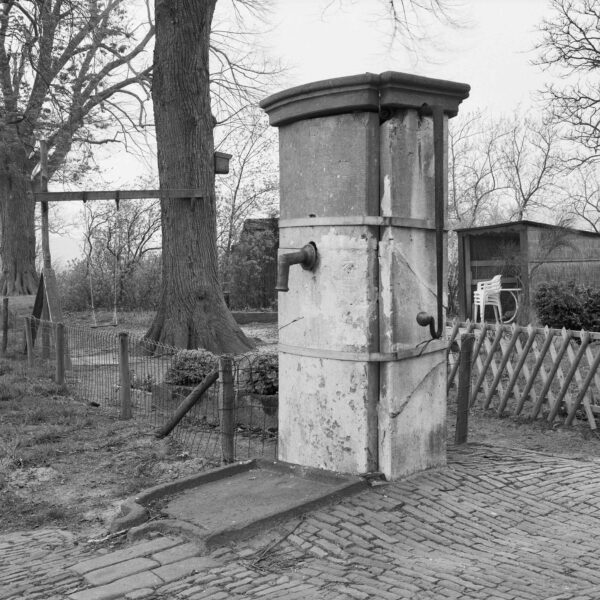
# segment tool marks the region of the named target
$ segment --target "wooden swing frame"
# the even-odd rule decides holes
[[[114,200],[118,208],[120,200],[141,199],[180,199],[203,200],[201,189],[181,189],[163,190],[157,189],[135,190],[101,190],[66,192],[48,192],[48,144],[46,139],[39,139],[40,162],[33,171],[31,178],[34,183],[38,175],[38,191],[34,191],[34,200],[41,203],[41,233],[43,265],[32,313],[32,344],[35,344],[37,329],[37,320],[45,320],[55,323],[63,323],[63,317],[55,273],[52,267],[49,240],[48,202],[81,201],[85,203],[89,201]],[[214,159],[215,174],[227,174],[229,170],[229,161],[232,155],[221,152],[214,152]],[[65,346],[66,364],[70,364],[68,349]]]

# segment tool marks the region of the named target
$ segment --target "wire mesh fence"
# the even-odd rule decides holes
[[[116,416],[136,419],[151,425],[157,432],[157,436],[171,424],[169,435],[179,443],[184,452],[212,460],[229,462],[258,456],[277,458],[277,415],[278,399],[276,394],[256,394],[249,386],[260,363],[260,356],[220,357],[212,369],[219,372],[214,382],[193,401],[199,385],[205,377],[180,384],[176,376],[178,358],[188,351],[172,346],[150,342],[142,336],[131,335],[114,329],[58,324],[27,316],[19,334],[13,333],[11,351],[26,353],[27,360],[21,362],[26,370],[43,367],[52,371],[57,382],[65,385],[73,396]],[[188,410],[181,408],[187,403]]]

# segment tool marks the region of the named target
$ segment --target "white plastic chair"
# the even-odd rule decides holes
[[[497,322],[502,322],[502,311],[500,298],[501,286],[501,275],[497,275],[488,281],[479,282],[473,297],[473,319],[477,322],[478,312],[481,323],[484,319],[485,307],[489,305],[493,307],[494,312]]]

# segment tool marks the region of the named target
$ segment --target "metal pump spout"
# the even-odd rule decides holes
[[[304,270],[313,270],[317,261],[317,252],[316,245],[312,242],[305,245],[298,251],[281,254],[278,259],[278,274],[275,289],[277,291],[285,292],[289,291],[288,283],[290,266],[296,264],[300,264]]]

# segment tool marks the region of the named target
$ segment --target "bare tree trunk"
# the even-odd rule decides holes
[[[163,292],[158,312],[147,336],[152,340],[189,348],[202,347],[216,353],[234,353],[244,351],[252,347],[226,306],[218,278],[213,153],[213,121],[210,103],[209,78],[209,43],[212,18],[217,0],[155,0],[156,40],[154,57],[153,96],[158,152],[158,164],[161,189],[197,188],[203,191],[203,199],[161,199],[163,254]]]
[[[35,294],[37,287],[37,276],[35,268],[35,204],[31,195],[27,176],[28,170],[27,159],[24,148],[17,135],[16,127],[7,124],[0,131],[0,260],[1,264],[0,293],[5,296]]]

